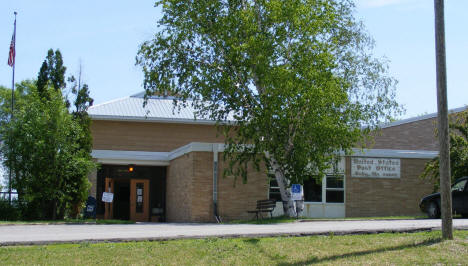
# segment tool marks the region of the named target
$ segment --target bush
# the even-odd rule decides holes
[[[10,220],[8,221],[16,220],[20,220],[21,218],[21,212],[20,207],[17,201],[15,199],[10,206],[8,200],[2,199],[0,199],[0,220]]]

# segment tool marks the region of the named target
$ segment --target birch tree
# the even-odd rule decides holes
[[[143,69],[146,96],[171,94],[178,96],[174,103],[179,106],[192,105],[197,110],[195,116],[216,120],[226,137],[225,155],[230,162],[225,174],[248,180],[247,167],[253,164],[258,170],[263,163],[273,172],[278,182],[286,215],[295,216],[289,188],[292,183],[302,183],[305,179],[313,177],[320,178],[331,162],[341,154],[350,152],[352,147],[366,136],[366,132],[397,114],[401,110],[394,99],[395,80],[387,74],[386,61],[372,56],[373,41],[360,22],[354,18],[355,9],[353,1],[323,0],[162,0],[155,3],[162,9],[162,16],[158,22],[158,29],[153,39],[142,43],[135,62]]]

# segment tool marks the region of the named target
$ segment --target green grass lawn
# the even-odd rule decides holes
[[[125,220],[111,220],[89,219],[66,219],[64,220],[49,220],[27,221],[0,221],[0,226],[3,225],[12,225],[33,224],[133,224],[136,222]]]
[[[30,246],[0,247],[0,261],[2,265],[32,264],[39,265],[91,265],[95,264],[140,265],[296,265],[321,264],[339,265],[346,264],[402,265],[425,264],[437,264],[466,265],[468,261],[468,231],[454,231],[455,241],[440,241],[440,231],[430,232],[362,235],[294,237],[252,238],[216,238],[149,242],[61,244],[42,246]]]

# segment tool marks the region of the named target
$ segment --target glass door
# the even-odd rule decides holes
[[[142,222],[146,222],[149,221],[149,180],[143,179],[130,179],[130,220]]]

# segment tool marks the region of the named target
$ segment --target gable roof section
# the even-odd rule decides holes
[[[172,97],[158,97],[154,96],[149,98],[145,107],[143,107],[144,99],[144,93],[139,93],[134,95],[114,100],[93,106],[88,109],[88,113],[93,120],[129,121],[152,122],[180,123],[195,124],[215,124],[214,120],[195,118],[195,111],[190,102],[188,102],[186,107],[174,108],[173,99]]]

